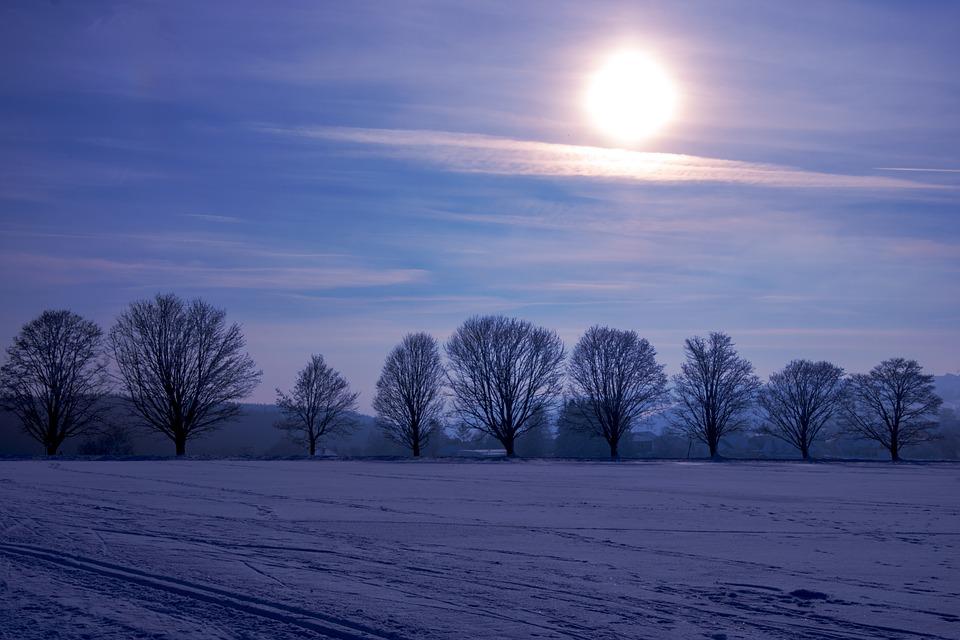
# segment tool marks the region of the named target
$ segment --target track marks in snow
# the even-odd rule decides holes
[[[8,556],[31,558],[61,567],[83,571],[105,578],[134,584],[223,607],[296,627],[338,640],[402,640],[405,636],[395,632],[388,632],[372,628],[364,624],[296,607],[167,576],[153,574],[132,568],[71,554],[67,554],[19,544],[0,543],[0,552]]]
[[[27,464],[14,469],[0,465],[0,480],[14,478],[16,487],[0,481],[0,543],[54,557],[46,559],[0,548],[0,581],[40,571],[90,593],[89,601],[121,597],[130,612],[155,610],[191,630],[211,619],[203,637],[252,639],[324,634],[286,621],[296,619],[359,637],[461,638],[466,637],[610,638],[865,639],[931,640],[960,637],[951,603],[960,586],[957,580],[960,522],[957,495],[942,489],[958,478],[957,467],[907,469],[911,484],[902,484],[897,470],[865,474],[842,465],[820,467],[731,465],[404,464],[377,462],[172,462]],[[824,593],[827,599],[802,599],[789,594],[802,589]],[[339,623],[358,622],[371,632]],[[816,476],[821,485],[803,484]]]

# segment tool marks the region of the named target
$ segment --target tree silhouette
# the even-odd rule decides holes
[[[619,458],[619,444],[622,438],[640,420],[663,407],[667,392],[667,380],[663,366],[657,362],[655,349],[635,332],[595,326],[587,330],[574,349],[568,367],[571,394],[582,401],[571,405],[583,411],[584,425],[591,433],[604,439],[609,446],[611,459]]]
[[[740,430],[747,424],[748,413],[760,384],[753,372],[752,364],[738,355],[729,335],[713,331],[707,339],[698,336],[685,340],[686,361],[681,365],[681,372],[673,377],[675,406],[674,415],[674,425],[689,437],[698,439],[708,446],[711,458],[717,456],[719,444],[724,435]]]
[[[758,403],[765,413],[766,422],[760,430],[764,433],[776,437],[796,447],[804,460],[809,459],[811,446],[827,423],[832,419],[838,408],[843,387],[843,370],[827,361],[815,362],[804,360],[793,360],[783,370],[773,373],[758,395]]]
[[[457,329],[446,345],[449,364],[448,377],[455,409],[466,424],[497,439],[510,457],[515,456],[515,442],[520,435],[535,427],[534,416],[552,406],[562,390],[564,347],[557,333],[521,320],[499,316],[478,316],[469,319]]]
[[[187,441],[218,428],[223,421],[238,415],[240,408],[237,401],[249,395],[259,382],[262,375],[244,349],[245,343],[239,324],[226,325],[225,312],[199,299],[186,303],[172,293],[133,303],[118,319],[110,334],[110,341],[123,385],[131,405],[147,426],[171,439],[179,456],[184,454]]]
[[[7,350],[8,361],[0,369],[0,406],[17,416],[27,434],[44,446],[47,455],[55,455],[66,438],[89,432],[99,423],[104,409],[103,399],[109,389],[109,382],[102,330],[94,323],[66,310],[48,310],[24,326]]]
[[[850,377],[845,387],[841,404],[842,422],[848,431],[861,437],[878,442],[888,451],[893,461],[898,461],[903,447],[935,439],[936,417],[943,400],[935,393],[934,377],[923,373],[922,368],[917,361],[900,358],[884,360],[867,374],[856,374]]]
[[[437,340],[425,333],[408,334],[388,355],[377,383],[377,391],[373,404],[379,425],[389,439],[411,450],[414,457],[419,457],[423,448],[439,425],[444,406],[442,395],[445,375]]]
[[[315,455],[318,443],[324,436],[347,431],[354,425],[349,412],[355,411],[359,393],[351,392],[348,383],[340,373],[327,365],[322,355],[313,355],[309,363],[298,374],[294,387],[289,394],[277,389],[276,405],[285,417],[277,423],[276,427],[287,432],[294,441],[307,445],[310,457]]]

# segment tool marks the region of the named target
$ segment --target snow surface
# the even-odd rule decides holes
[[[584,638],[960,638],[960,465],[937,465],[647,462],[615,464],[564,462],[463,462],[170,460],[166,461],[0,461],[0,637],[7,638]]]

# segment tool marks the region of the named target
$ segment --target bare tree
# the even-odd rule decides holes
[[[239,414],[240,408],[237,401],[250,394],[259,382],[262,375],[244,349],[245,343],[239,324],[226,325],[225,312],[199,299],[186,303],[174,294],[158,295],[153,299],[134,302],[118,319],[110,334],[110,340],[121,379],[130,403],[148,427],[167,436],[174,442],[177,456],[184,455],[187,441],[214,430],[224,421]]]
[[[681,365],[681,372],[673,377],[675,406],[674,423],[678,429],[689,437],[698,439],[708,446],[711,458],[717,456],[719,444],[724,435],[742,429],[748,422],[748,413],[760,384],[759,379],[754,375],[752,364],[739,356],[730,337],[720,332],[711,332],[707,339],[698,336],[685,340],[686,361]]]
[[[809,459],[811,446],[827,423],[831,420],[837,411],[843,387],[843,369],[825,361],[815,362],[804,360],[793,360],[781,371],[773,373],[758,395],[758,402],[765,414],[766,422],[760,430],[764,433],[776,437],[796,447],[804,460]]]
[[[103,400],[108,390],[107,360],[103,342],[103,332],[96,324],[66,310],[48,310],[24,326],[7,350],[8,361],[0,368],[0,406],[16,415],[22,423],[25,432],[45,447],[47,455],[55,455],[66,438],[88,432],[100,422],[103,410]]]
[[[663,407],[667,392],[667,379],[663,365],[657,362],[655,350],[646,339],[642,339],[633,331],[619,330],[606,327],[594,326],[587,330],[574,349],[568,367],[571,394],[582,401],[572,405],[583,411],[584,425],[592,434],[605,439],[610,449],[611,458],[618,459],[620,439],[640,420]]]
[[[508,457],[515,455],[515,443],[518,437],[536,426],[534,416],[550,407],[562,391],[562,367],[564,352],[562,341],[556,333],[528,322],[501,316],[483,316],[469,319],[457,329],[445,347],[449,362],[448,377],[455,409],[466,424],[497,439],[503,446]]]
[[[842,421],[847,430],[864,438],[876,441],[889,451],[892,461],[898,461],[903,447],[935,439],[936,417],[943,400],[935,394],[934,377],[923,373],[922,368],[917,361],[900,358],[884,360],[867,374],[856,374],[851,376],[844,391],[841,406]]]
[[[397,443],[410,449],[414,457],[419,457],[423,448],[439,424],[444,405],[442,396],[445,373],[436,339],[425,333],[408,334],[400,344],[395,347],[388,356],[377,384],[377,393],[372,405],[377,414],[378,423],[387,437]]]
[[[295,385],[288,395],[278,388],[276,404],[285,418],[276,424],[277,428],[287,431],[294,441],[308,446],[310,456],[315,455],[318,443],[325,436],[349,430],[354,425],[350,413],[356,409],[356,403],[359,393],[351,392],[348,383],[339,372],[326,364],[322,355],[313,355],[304,369],[299,372]]]

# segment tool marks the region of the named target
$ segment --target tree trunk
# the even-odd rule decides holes
[[[899,436],[900,424],[899,420],[895,419],[890,427],[889,439],[890,445],[888,449],[891,456],[891,461],[894,462],[900,461],[900,456],[899,451],[900,447]]]
[[[177,434],[175,437],[176,456],[181,456],[185,455],[186,438],[185,434]]]
[[[315,456],[316,450],[316,440],[310,437],[309,442],[309,456],[311,457]]]
[[[414,457],[420,457],[421,453],[421,449],[419,441],[415,441],[413,444],[412,453]]]
[[[809,460],[809,451],[808,446],[803,446],[801,449],[801,455],[803,460],[805,461]]]
[[[706,439],[709,450],[710,459],[714,459],[718,458],[718,452],[720,437],[718,430],[715,424],[707,424],[705,431]]]
[[[502,442],[507,457],[515,457],[515,444],[513,439],[504,439]]]
[[[612,460],[619,460],[618,444],[619,444],[617,440],[609,440],[608,443],[610,450],[610,455]]]
[[[57,455],[57,451],[59,447],[59,443],[46,443],[46,455],[51,456]]]

